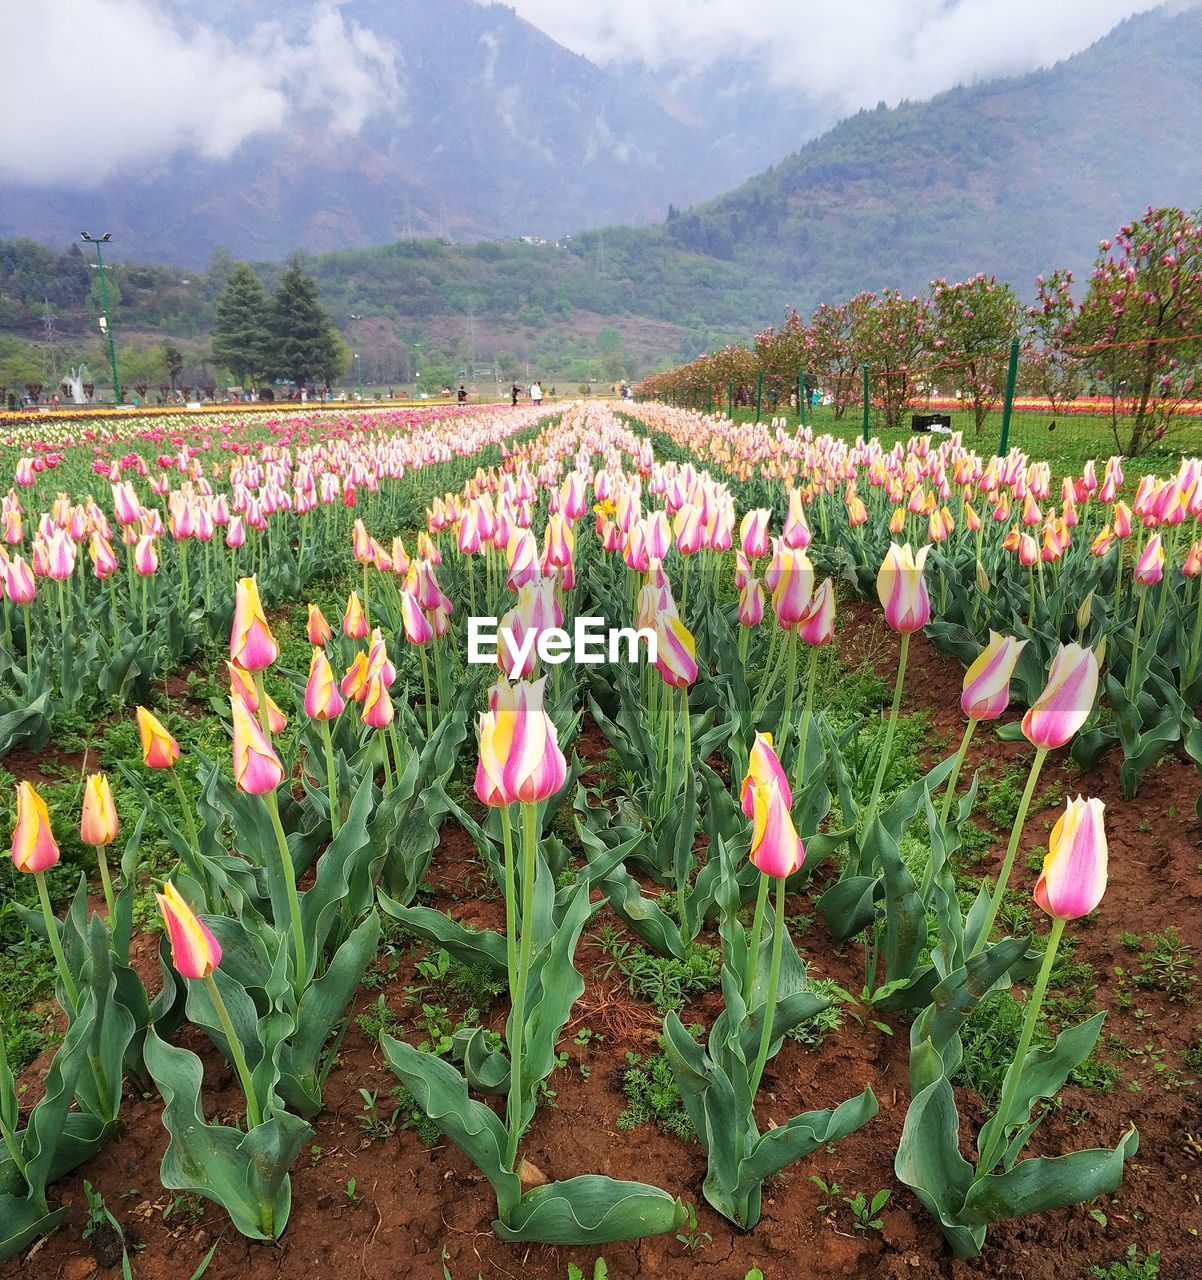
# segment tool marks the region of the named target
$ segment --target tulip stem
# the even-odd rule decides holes
[[[888,769],[900,706],[908,657],[910,633],[902,634],[895,688],[885,738],[870,800],[861,829],[861,837],[865,834],[876,816],[885,779]]]
[[[988,1175],[1005,1151],[1007,1119],[1020,1083],[1024,1066],[1066,921],[1061,918],[1054,918],[1038,975],[1028,1000],[1022,1029],[1014,1057],[1006,1076],[991,1138],[977,1165],[974,1181]]]
[[[1145,587],[1140,593],[1136,611],[1133,634],[1130,665],[1128,675],[1127,700],[1133,702],[1137,696],[1139,685],[1138,673],[1139,659],[1139,644],[1145,607],[1149,589]]]
[[[268,707],[263,674],[261,670],[253,672],[253,682],[256,690],[258,707],[258,720],[263,733],[270,743],[271,736]]]
[[[109,920],[113,921],[115,912],[113,892],[106,854],[106,845],[102,844],[96,847],[96,853]]]
[[[515,1166],[518,1145],[522,1128],[522,1060],[524,1048],[524,1029],[526,998],[532,947],[534,883],[536,872],[537,840],[537,805],[523,802],[522,809],[524,828],[523,861],[521,888],[521,931],[516,990],[512,994],[511,1022],[513,1029],[513,1042],[510,1046],[511,1056],[510,1086],[507,1110],[508,1134],[505,1167],[512,1170]]]
[[[266,792],[265,798],[275,833],[288,900],[294,941],[296,968],[296,991],[299,996],[307,980],[307,960],[305,940],[295,876],[295,870],[280,816],[276,791]]]
[[[70,973],[62,947],[58,929],[58,922],[53,912],[45,882],[44,872],[38,870],[34,875],[46,927],[49,944],[73,1015],[78,1017],[80,1000],[78,989]]]
[[[761,871],[749,945],[747,966],[744,974],[742,995],[745,1006],[749,1008],[753,992],[759,952],[770,877]]]
[[[227,1008],[211,973],[202,979],[216,1011],[228,1043],[234,1066],[244,1093],[247,1106],[248,1131],[262,1123],[262,1116],[243,1049]]]
[[[665,716],[665,786],[661,816],[666,817],[671,808],[674,797],[674,772],[673,763],[675,748],[675,704],[670,685],[665,684],[664,712]]]
[[[779,741],[775,744],[777,755],[782,761],[782,768],[791,725],[792,710],[795,696],[797,648],[797,633],[795,628],[789,631],[786,643],[787,648],[784,707],[779,728]]]
[[[802,717],[794,778],[794,796],[798,793],[802,787],[805,762],[805,756],[814,698],[818,652],[818,645],[813,645],[810,649],[806,688],[805,703]]]
[[[168,771],[176,791],[189,843],[197,860],[196,872],[199,877],[204,880],[198,836],[191,810],[191,806],[185,794],[178,776],[173,766],[169,766]]]
[[[774,931],[767,991],[763,1007],[763,1017],[759,1048],[750,1081],[750,1096],[754,1099],[759,1087],[772,1039],[774,1013],[779,980],[785,928],[785,908],[786,876],[776,877]]]
[[[330,725],[328,719],[321,720],[327,778],[328,795],[330,808],[332,835],[337,836],[341,823],[338,798],[337,775]]]
[[[966,754],[968,746],[978,722],[969,717],[953,765],[947,784],[940,816],[940,826],[946,826],[953,801],[959,776]]]
[[[516,902],[515,873],[512,843],[512,822],[508,805],[502,805],[499,809],[503,840],[503,871],[506,912],[506,940],[508,980],[511,993],[517,989],[517,949],[518,923],[516,917]]]
[[[433,727],[428,663],[423,645],[417,645],[421,668],[425,697],[425,715],[427,739],[433,736]]]
[[[1012,830],[1004,861],[991,897],[990,906],[980,934],[967,958],[971,959],[982,951],[987,943],[1001,906],[1016,855],[1027,813],[1048,749],[1041,747],[1036,751]]]

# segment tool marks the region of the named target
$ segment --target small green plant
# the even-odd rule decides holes
[[[402,1026],[400,1016],[386,1004],[385,996],[380,994],[375,1004],[357,1016],[356,1023],[367,1038],[378,1040],[383,1033],[399,1034]]]
[[[357,1194],[357,1181],[354,1177],[350,1177],[347,1182],[344,1189],[346,1197],[352,1204],[358,1203],[359,1198]]]
[[[854,1196],[844,1197],[844,1201],[851,1211],[853,1218],[853,1229],[862,1231],[881,1230],[883,1226],[883,1220],[878,1216],[890,1198],[891,1192],[887,1189],[880,1189],[869,1200],[863,1192],[856,1192]]]
[[[652,1124],[663,1133],[688,1141],[695,1140],[696,1134],[683,1104],[682,1097],[669,1063],[664,1053],[656,1053],[644,1061],[637,1058],[619,1071],[622,1088],[627,1100],[626,1108],[619,1114],[616,1122],[618,1130],[628,1130],[642,1124]]]
[[[809,984],[809,990],[816,996],[832,998],[832,1003],[819,1013],[799,1024],[787,1033],[787,1037],[811,1048],[819,1047],[827,1034],[835,1032],[843,1025],[845,1009],[842,1003],[842,989],[831,979],[812,979]]]
[[[607,1266],[603,1258],[597,1258],[592,1269],[592,1280],[609,1280],[609,1274]],[[585,1280],[585,1273],[580,1267],[570,1262],[567,1269],[567,1280]]]
[[[360,1128],[372,1139],[381,1139],[389,1137],[395,1132],[399,1107],[394,1108],[387,1118],[379,1109],[377,1092],[361,1088],[359,1092],[363,1100],[363,1109],[360,1121]]]
[[[651,954],[642,947],[618,942],[611,954],[613,964],[622,975],[631,994],[653,1004],[662,1013],[680,1009],[687,1001],[718,986],[721,957],[718,948],[695,941],[689,945],[683,960],[675,957]]]
[[[1175,926],[1168,926],[1160,933],[1152,935],[1140,958],[1140,969],[1131,979],[1137,987],[1163,991],[1170,1001],[1188,1002],[1194,999],[1194,988],[1198,980],[1192,946],[1184,941]]]
[[[1159,1280],[1160,1251],[1148,1254],[1140,1260],[1136,1244],[1130,1244],[1123,1258],[1102,1266],[1091,1266],[1089,1274],[1097,1280]]]
[[[413,1131],[425,1147],[435,1147],[442,1139],[442,1132],[427,1115],[424,1109],[420,1107],[408,1087],[402,1084],[395,1087],[391,1095],[397,1104],[397,1127]]]
[[[676,1235],[676,1239],[682,1244],[690,1256],[694,1256],[702,1249],[712,1242],[712,1236],[710,1232],[699,1231],[695,1207],[691,1203],[686,1206],[686,1219],[681,1231]]]
[[[109,1209],[102,1194],[95,1189],[90,1181],[84,1180],[83,1186],[87,1207],[87,1218],[81,1237],[93,1241],[93,1252],[98,1262],[105,1267],[112,1267],[120,1263],[124,1280],[132,1280],[132,1272],[125,1233],[120,1223]]]
[[[1141,936],[1137,933],[1129,931],[1121,931],[1119,937],[1120,944],[1128,951],[1133,952],[1140,951],[1142,943]]]
[[[818,1187],[821,1193],[820,1202],[816,1208],[819,1213],[824,1214],[829,1211],[837,1197],[841,1196],[842,1188],[838,1183],[833,1181],[829,1183],[817,1175],[811,1175],[810,1181]]]

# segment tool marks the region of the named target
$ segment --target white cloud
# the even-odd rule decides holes
[[[1021,72],[1058,61],[1100,38],[1123,18],[1154,6],[1129,0],[805,0],[610,0],[592,5],[573,0],[509,0],[519,14],[569,48],[599,62],[633,58],[670,74],[754,56],[771,80],[846,113],[883,101],[928,97],[959,82]]]
[[[35,183],[94,185],[124,166],[157,161],[181,149],[209,158],[228,159],[248,137],[279,131],[301,115],[328,132],[354,134],[378,109],[396,110],[404,100],[397,69],[399,55],[373,34],[347,21],[335,3],[309,5],[303,23],[259,22],[235,34],[168,11],[148,0],[30,0],[0,6],[0,47],[21,49],[0,78],[0,117],[6,122],[0,169],[6,178]]]

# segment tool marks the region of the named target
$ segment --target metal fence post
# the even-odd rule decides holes
[[[870,411],[869,388],[869,368],[867,363],[862,363],[861,367],[862,373],[862,388],[863,406],[862,429],[862,439],[866,444],[869,439],[869,415]]]
[[[1001,433],[998,452],[1000,457],[1007,453],[1009,432],[1017,373],[1019,349],[1019,339],[1016,337],[1011,340],[1007,375],[1002,412]]]

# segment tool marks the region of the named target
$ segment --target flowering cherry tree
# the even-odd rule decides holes
[[[932,378],[941,390],[946,387],[959,393],[973,414],[975,429],[980,432],[988,415],[1001,403],[1008,364],[1009,344],[1018,334],[1020,321],[1019,301],[1011,286],[981,272],[967,281],[950,284],[942,279],[931,282],[929,313],[929,344],[933,359]]]

